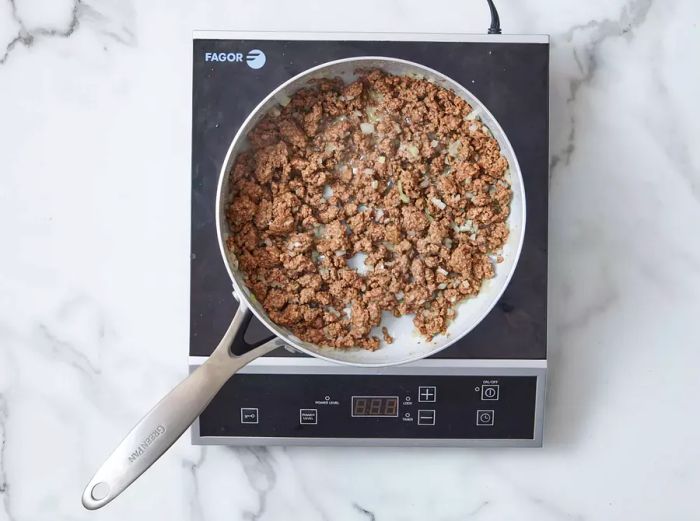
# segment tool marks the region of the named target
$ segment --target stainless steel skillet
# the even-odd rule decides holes
[[[326,63],[307,70],[281,85],[267,96],[246,119],[231,143],[220,173],[216,201],[217,231],[221,252],[239,302],[239,307],[225,335],[207,362],[185,379],[142,418],[104,463],[87,485],[82,497],[83,505],[90,510],[100,508],[116,497],[153,464],[182,434],[205,408],[228,379],[249,362],[285,344],[308,355],[338,363],[364,367],[375,367],[401,364],[427,357],[451,345],[472,330],[488,313],[496,303],[505,289],[516,266],[522,245],[525,226],[525,196],[520,169],[511,145],[500,126],[484,105],[465,88],[441,73],[416,63],[385,57],[355,57]],[[485,283],[479,295],[458,305],[456,317],[449,327],[447,334],[438,336],[429,342],[416,334],[410,317],[394,318],[387,324],[395,340],[393,345],[372,352],[360,349],[334,350],[304,342],[269,319],[261,306],[251,295],[237,267],[237,259],[226,249],[226,238],[229,232],[225,216],[225,209],[229,192],[228,175],[237,155],[248,147],[247,134],[265,113],[314,78],[339,76],[347,81],[355,80],[357,68],[376,67],[397,75],[418,75],[449,89],[470,103],[498,141],[502,152],[510,166],[509,174],[513,195],[508,223],[510,235],[502,254],[505,260],[496,266],[496,276]],[[253,314],[277,337],[239,356],[232,354],[230,347],[242,338],[242,332]]]

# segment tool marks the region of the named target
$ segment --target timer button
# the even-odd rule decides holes
[[[417,425],[435,425],[436,414],[436,410],[418,410]]]
[[[300,409],[299,416],[300,424],[305,425],[317,425],[318,421],[317,409]]]
[[[418,402],[436,402],[436,386],[419,386],[418,391]]]
[[[494,410],[477,410],[476,417],[476,426],[494,426]]]

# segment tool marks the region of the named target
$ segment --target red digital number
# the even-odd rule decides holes
[[[367,399],[365,398],[356,398],[355,401],[355,415],[362,416],[360,415],[365,415],[367,411]]]

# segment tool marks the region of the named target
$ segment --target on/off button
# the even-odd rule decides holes
[[[481,400],[486,401],[494,401],[499,400],[499,384],[486,384],[481,386]]]

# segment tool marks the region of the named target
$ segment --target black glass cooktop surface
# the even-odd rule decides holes
[[[195,39],[193,46],[193,82],[190,355],[205,356],[211,353],[229,324],[237,305],[218,247],[215,224],[215,195],[219,172],[229,145],[241,123],[262,99],[284,81],[314,65],[337,59],[356,56],[388,56],[414,61],[435,69],[464,85],[485,104],[504,129],[516,153],[524,177],[527,207],[525,241],[516,271],[502,298],[489,315],[470,334],[434,358],[546,359],[546,330],[548,186],[548,85],[549,45],[545,43],[521,43],[509,38],[492,37],[485,41],[411,41]],[[254,341],[270,335],[254,318],[246,334],[246,340]],[[278,350],[274,356],[301,356]]]

